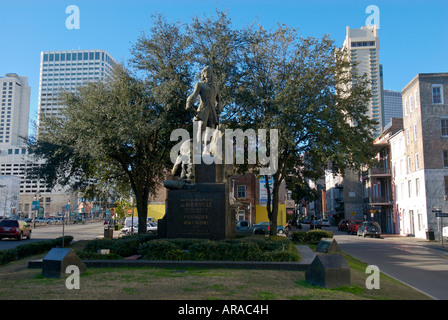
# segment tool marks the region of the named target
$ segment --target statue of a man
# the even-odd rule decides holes
[[[219,123],[219,115],[222,111],[222,107],[220,99],[220,95],[218,87],[213,82],[213,75],[211,66],[206,66],[201,73],[201,81],[196,84],[194,90],[193,94],[188,97],[187,101],[186,110],[192,110],[195,114],[194,121],[198,121],[199,127],[197,142],[204,141],[204,154],[209,153],[209,144],[207,144],[213,133],[208,129],[215,129]],[[199,94],[200,98],[200,102],[199,107],[195,111],[194,104]],[[201,133],[204,133],[204,140],[201,139],[202,135]]]

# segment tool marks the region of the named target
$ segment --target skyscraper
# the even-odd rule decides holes
[[[359,29],[352,29],[348,26],[345,40],[342,48],[346,49],[350,59],[358,63],[357,67],[358,75],[366,74],[370,82],[370,86],[372,97],[368,107],[368,115],[378,123],[375,127],[374,137],[379,136],[384,126],[383,121],[382,94],[381,68],[379,61],[379,43],[378,30],[376,26],[364,26]]]
[[[383,90],[383,109],[384,117],[383,124],[384,122],[384,127],[388,125],[392,118],[403,118],[402,103],[402,99],[401,92],[390,90]]]
[[[7,146],[23,144],[20,137],[27,137],[28,133],[28,127],[30,103],[30,92],[31,90],[28,84],[28,78],[23,76],[19,76],[15,73],[5,74],[5,77],[0,78],[1,109],[0,120],[0,148],[3,148]]]
[[[90,81],[105,81],[110,77],[114,66],[117,62],[104,50],[70,50],[68,51],[47,51],[41,53],[39,94],[38,109],[38,124],[40,118],[45,115],[53,116],[58,115],[60,110],[64,106],[61,106],[58,100],[59,93],[63,90],[74,92],[80,86],[84,85]]]

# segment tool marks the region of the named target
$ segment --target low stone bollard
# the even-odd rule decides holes
[[[334,253],[338,251],[338,246],[336,240],[333,238],[322,238],[318,244],[316,248],[316,252],[330,253]]]
[[[350,286],[350,269],[347,262],[341,254],[331,254],[317,253],[315,258],[305,273],[306,282],[314,286],[318,286],[329,289],[344,286]]]
[[[79,268],[80,274],[86,272],[86,266],[85,264],[72,249],[64,248],[52,248],[48,253],[43,259],[42,266],[42,276],[49,278],[59,278],[70,275],[70,273],[66,273],[67,266],[74,265]]]

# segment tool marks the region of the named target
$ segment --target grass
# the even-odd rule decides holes
[[[65,285],[66,278],[50,279],[42,277],[40,269],[27,269],[28,260],[41,258],[45,255],[35,256],[13,262],[0,267],[0,299],[19,300],[117,300],[280,300],[427,300],[429,297],[381,273],[379,290],[368,290],[365,285],[368,274],[364,273],[367,265],[345,254],[344,255],[351,269],[351,286],[334,289],[327,289],[311,286],[305,281],[305,272],[293,271],[228,269],[205,269],[189,268],[171,269],[144,267],[138,268],[89,268],[80,278],[80,290],[68,290]],[[82,243],[74,243],[73,248],[81,247]]]

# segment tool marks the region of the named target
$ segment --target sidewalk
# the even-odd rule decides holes
[[[386,240],[395,241],[400,241],[405,242],[412,243],[429,247],[434,249],[443,250],[448,252],[448,240],[443,240],[443,244],[442,245],[442,241],[436,240],[427,240],[425,239],[408,236],[399,235],[393,234],[382,234],[381,237],[382,238]]]

